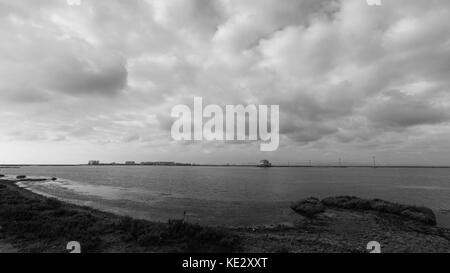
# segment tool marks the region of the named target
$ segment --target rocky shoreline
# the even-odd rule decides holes
[[[234,228],[215,228],[186,223],[182,219],[161,223],[123,217],[89,208],[65,203],[57,200],[41,196],[19,187],[13,181],[0,179],[0,252],[68,252],[66,246],[69,241],[79,241],[83,252],[213,252],[274,253],[351,253],[355,252],[369,253],[368,242],[377,242],[382,253],[433,252],[450,253],[450,229],[437,227],[434,213],[429,209],[403,205],[380,200],[366,200],[355,197],[331,197],[322,200],[311,198],[295,203],[290,207],[299,215],[294,215],[291,222],[273,226]]]

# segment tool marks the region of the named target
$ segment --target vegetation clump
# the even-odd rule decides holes
[[[436,217],[434,213],[431,209],[424,207],[411,206],[390,202],[384,200],[378,199],[368,200],[350,196],[341,196],[337,197],[332,197],[326,198],[321,201],[326,207],[331,207],[347,209],[360,210],[368,210],[386,213],[394,214],[400,216],[423,223],[428,225],[435,226],[436,224]]]
[[[297,213],[309,219],[313,218],[319,214],[325,212],[325,206],[321,203],[319,199],[312,197],[295,203],[291,205],[291,209],[295,211]]]
[[[312,197],[292,204],[291,209],[297,213],[307,218],[311,219],[324,212],[325,212],[326,208],[336,208],[352,210],[366,211],[370,211],[393,214],[431,226],[435,226],[437,222],[434,212],[430,208],[405,205],[391,202],[379,199],[375,199],[369,200],[351,196],[339,196],[335,197],[329,197],[322,200]]]

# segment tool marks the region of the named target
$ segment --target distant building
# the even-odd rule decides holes
[[[137,163],[134,161],[127,161],[126,160],[125,165],[134,165]]]
[[[155,164],[152,162],[142,162],[139,164],[143,165],[147,165],[150,166]]]
[[[175,163],[175,166],[192,166],[192,164],[190,163]]]
[[[270,167],[273,165],[267,160],[261,160],[257,166],[260,167]]]
[[[154,165],[161,166],[174,166],[175,164],[175,162],[154,162]]]
[[[190,163],[186,163],[168,162],[141,162],[140,165],[153,166],[192,166],[192,164]]]
[[[100,165],[100,161],[96,160],[90,160],[88,163],[88,165]]]

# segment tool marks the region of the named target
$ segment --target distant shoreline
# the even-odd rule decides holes
[[[106,166],[129,167],[250,167],[261,168],[256,165],[252,165],[238,164],[234,165],[230,164],[229,165],[215,164],[204,164],[182,165],[155,165],[135,164],[131,165],[127,164],[100,164],[96,165],[82,164],[3,164],[5,165],[0,165],[0,169],[5,168],[5,169],[10,168],[31,167],[35,166],[40,167],[69,167],[80,166],[99,167]],[[304,165],[273,165],[265,168],[361,168],[384,169],[388,168],[425,169],[449,169],[450,166],[436,166],[394,165],[381,165],[376,167],[368,165],[345,165],[341,166],[335,165],[310,165],[312,166]]]

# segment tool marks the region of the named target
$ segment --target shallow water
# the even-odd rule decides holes
[[[112,212],[150,220],[165,221],[171,218],[181,218],[186,210],[190,221],[213,225],[229,225],[233,226],[271,224],[292,220],[292,213],[289,208],[290,202],[312,196],[321,198],[338,195],[353,195],[365,198],[379,198],[391,201],[430,207],[437,212],[439,225],[450,227],[450,214],[441,212],[450,210],[450,169],[362,168],[270,168],[240,167],[175,167],[153,166],[76,166],[53,167],[33,166],[16,169],[6,169],[2,171],[9,174],[23,174],[29,176],[59,177],[58,181],[32,182],[23,182],[22,186],[39,193],[55,197],[78,204],[87,205]]]

